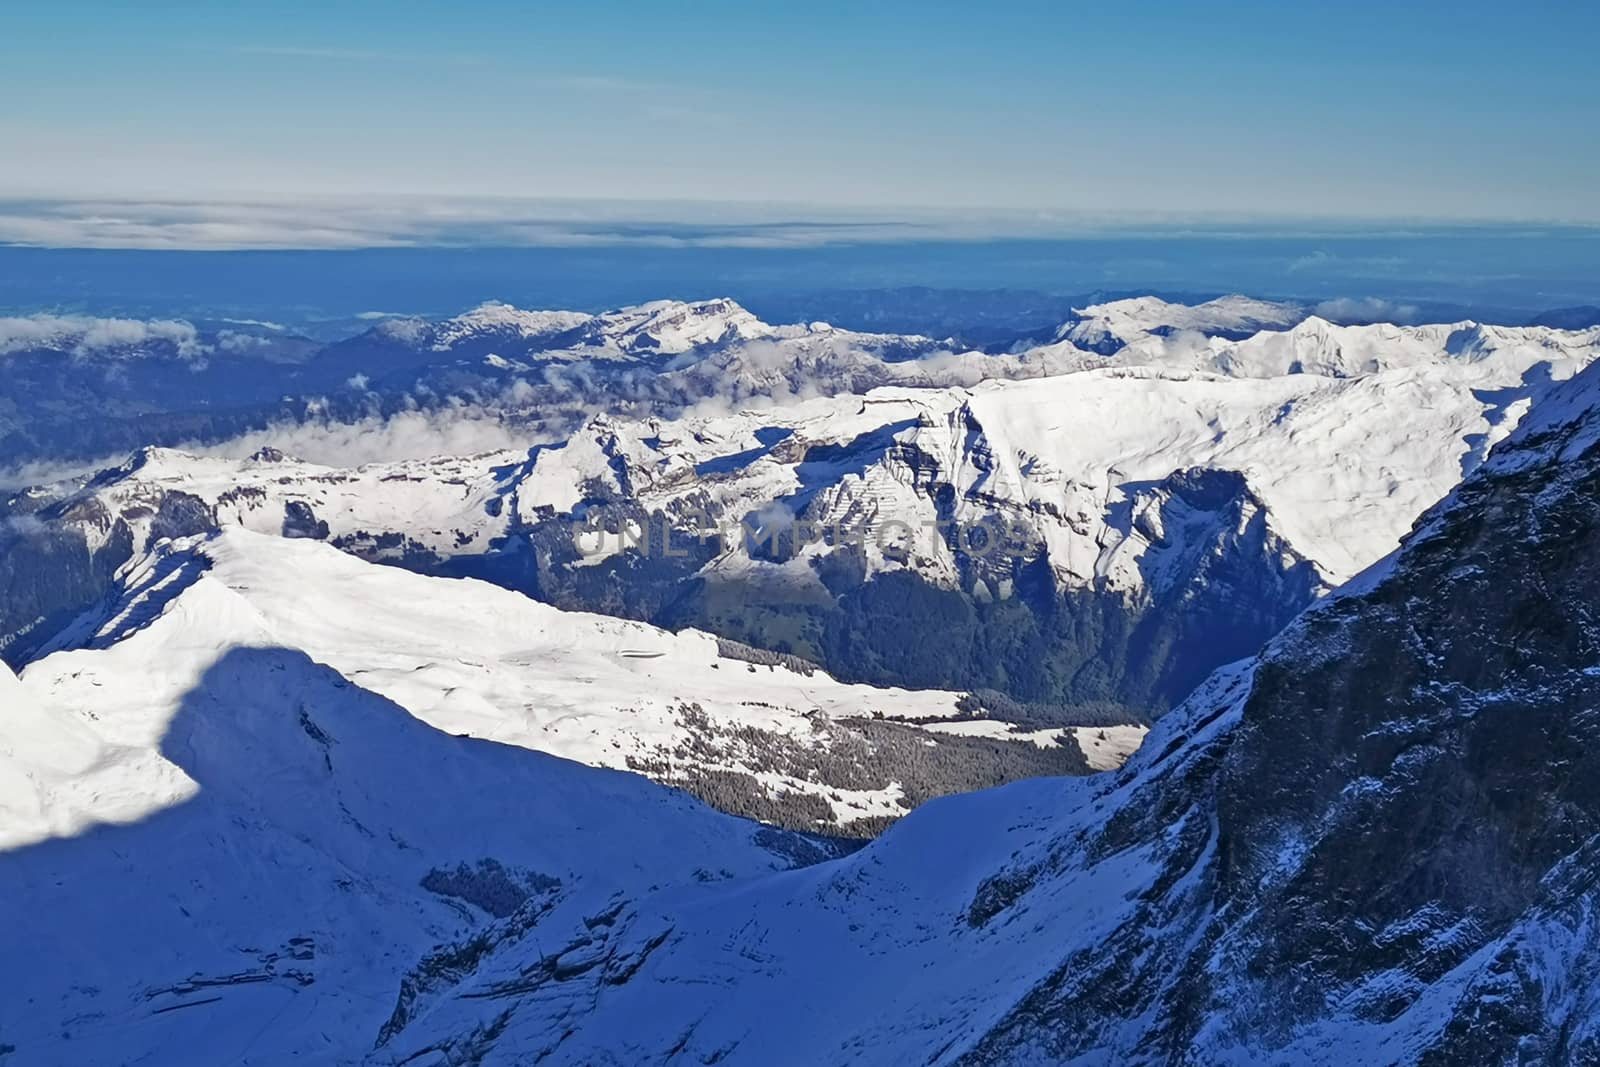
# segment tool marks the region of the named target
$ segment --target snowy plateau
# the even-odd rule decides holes
[[[488,305],[449,320],[396,319],[286,366],[312,383],[457,382],[459,404],[569,404],[583,416],[510,448],[347,466],[302,460],[280,448],[147,447],[96,474],[16,492],[1,511],[8,564],[0,688],[0,897],[15,920],[0,929],[0,1064],[1256,1063],[1593,1062],[1600,1052],[1595,850],[1600,839],[1600,636],[1593,548],[1600,535],[1600,331],[1482,325],[1337,325],[1296,306],[1233,297],[1189,307],[1146,297],[1083,308],[1047,342],[984,352],[922,337],[767,324],[730,300],[655,303],[600,315]],[[78,360],[220,360],[216,339],[167,326],[142,337],[59,321],[25,336]],[[1002,526],[1015,535],[1004,553],[979,551],[969,531]],[[705,523],[767,533],[766,541],[703,537]]]

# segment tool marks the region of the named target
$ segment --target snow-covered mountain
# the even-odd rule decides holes
[[[198,532],[218,524],[320,538],[363,556],[432,572],[480,576],[556,604],[696,627],[816,661],[851,680],[962,690],[999,689],[1026,700],[1074,703],[1106,699],[1157,711],[1179,699],[1211,669],[1256,647],[1317,595],[1379,558],[1553,387],[1595,359],[1600,333],[1472,325],[1337,327],[1312,317],[1289,329],[1242,339],[1147,336],[1107,358],[1058,343],[1048,376],[958,388],[902,387],[670,419],[593,418],[563,442],[534,449],[341,470],[306,464],[270,451],[233,462],[152,449],[61,499],[32,504],[30,514],[80,530],[88,559],[109,551],[114,569],[159,537]],[[670,373],[729,378],[758,370],[781,377],[793,354],[827,335],[813,328],[774,364],[751,363],[752,347],[737,344]],[[915,642],[874,620],[909,595],[926,621]],[[874,363],[926,375],[938,359]],[[30,606],[9,623],[17,629],[48,613]],[[970,353],[950,360],[1041,360]],[[636,534],[658,533],[644,552]],[[678,531],[670,554],[660,533]]]
[[[329,347],[314,360],[308,373],[321,380],[346,371],[359,372],[370,380],[397,369],[471,361],[491,371],[525,374],[564,364],[593,364],[592,372],[603,376],[641,367],[652,373],[667,373],[723,350],[751,346],[761,352],[794,348],[801,359],[819,334],[838,345],[849,344],[864,358],[913,355],[937,350],[938,344],[927,337],[836,331],[825,323],[778,326],[767,323],[729,298],[690,302],[662,300],[597,314],[562,311],[533,311],[498,302],[488,302],[461,315],[442,320],[391,317],[366,333]]]
[[[633,770],[702,795],[724,809],[813,830],[855,834],[873,830],[931,796],[1041,774],[1081,773],[1089,768],[1084,751],[1103,766],[1109,753],[1095,751],[1099,731],[1059,726],[1022,729],[985,716],[959,694],[843,685],[808,665],[757,654],[692,630],[674,634],[642,623],[560,610],[485,583],[428,577],[367,563],[310,539],[261,535],[231,524],[218,533],[167,541],[126,567],[106,604],[61,632],[42,653],[47,664],[53,650],[111,648],[156,619],[175,612],[220,649],[258,645],[257,632],[391,701],[440,731],[533,749],[598,767]],[[1141,728],[1112,726],[1111,742]],[[227,606],[219,618],[205,617],[209,605]]]
[[[761,411],[670,422],[595,421],[561,447],[540,449],[518,493],[519,515],[531,527],[549,513],[567,522],[612,508],[619,523],[661,514],[681,528],[754,529],[777,538],[726,537],[694,562],[693,586],[668,615],[761,645],[778,639],[845,676],[922,685],[999,687],[1030,699],[1113,699],[1155,709],[1181,697],[1212,668],[1259,645],[1310,599],[1389,552],[1421,511],[1444,495],[1551,387],[1588,364],[1600,349],[1600,334],[1473,326],[1340,328],[1310,319],[1289,331],[1189,346],[1132,346],[1074,373],[953,390],[882,391]],[[874,622],[874,597],[912,581],[953,595],[924,597],[935,654],[922,661]],[[1014,648],[1016,614],[987,604],[1022,604],[1053,628],[1030,624],[1019,642],[1031,651],[1002,665],[993,641],[974,641],[964,604],[985,615],[978,629]],[[568,582],[545,562],[529,589],[576,596],[584,578]],[[791,606],[819,600],[841,606],[838,613]],[[732,610],[717,604],[729,588],[742,590]],[[998,530],[1010,534],[999,552],[987,538]]]
[[[1600,566],[1600,333],[1478,327],[1334,327],[1315,318],[1242,340],[1148,331],[1105,356],[1058,341],[1052,377],[962,387],[907,387],[666,419],[595,418],[554,446],[349,469],[315,466],[267,449],[242,462],[152,448],[86,482],[12,497],[0,517],[8,648],[27,647],[20,678],[0,666],[0,898],[20,920],[0,925],[0,1061],[20,1063],[860,1063],[1590,1063],[1600,1056],[1600,892]],[[1013,777],[1023,757],[1115,766],[1139,733],[1073,729],[1025,688],[1160,698],[1315,600],[1259,653],[1219,668],[1163,718],[1120,772],[1035,779],[924,804],[863,849],[722,814],[629,768],[742,811],[768,801],[846,831],[934,793]],[[968,670],[967,685],[919,692],[842,684],[806,660],[873,672]],[[717,624],[801,657],[539,603]],[[54,618],[83,597],[100,602],[67,627]],[[1004,534],[998,554],[971,540],[981,524]],[[761,337],[663,371],[681,373]]]
[[[1217,358],[1243,358],[1225,347],[1262,330],[1278,332],[1310,320],[1314,309],[1339,320],[1347,309],[1327,304],[1304,307],[1230,296],[1191,306],[1143,296],[1080,307],[1049,344],[1016,343],[1008,352],[981,351],[948,338],[844,329],[821,322],[769,324],[730,299],[654,302],[600,313],[524,309],[493,301],[448,318],[387,317],[358,334],[323,345],[272,323],[235,320],[139,320],[40,315],[0,320],[0,368],[8,384],[0,398],[0,475],[16,481],[18,463],[97,460],[147,445],[209,445],[276,426],[361,424],[427,413],[450,419],[464,409],[538,439],[565,436],[598,410],[619,416],[672,418],[701,409],[862,392],[885,386],[940,388],[1060,374],[1102,365],[1111,355],[1120,363],[1211,366]],[[1267,354],[1263,364],[1288,369],[1301,354]]]
[[[360,640],[383,620],[371,602],[347,598],[344,612],[365,617],[338,633],[339,664],[319,662],[315,639],[339,618],[307,618],[326,604],[294,604],[296,586],[260,560],[250,568],[230,555],[252,547],[289,551],[305,577],[315,577],[316,561],[362,566],[326,548],[236,534],[209,544],[209,558],[175,549],[130,578],[129,596],[85,648],[62,651],[30,665],[20,680],[0,671],[0,892],[9,920],[0,926],[0,1058],[16,1064],[351,1062],[436,982],[471,970],[475,950],[456,948],[502,917],[603,927],[622,898],[676,884],[748,876],[829,855],[827,844],[720,814],[634,775],[593,768],[472,735],[539,730],[510,699],[495,713],[429,677],[474,671],[474,630],[404,632],[411,644]],[[578,694],[596,665],[575,654],[566,682]],[[381,689],[420,704],[443,729],[415,717]],[[547,643],[543,670],[553,678],[564,662]],[[400,678],[409,647],[416,670]],[[372,687],[350,679],[359,663]]]
[[[1074,309],[1074,319],[1057,330],[1054,340],[1071,342],[1081,348],[1109,355],[1132,343],[1152,337],[1184,332],[1241,340],[1263,330],[1276,330],[1293,326],[1307,316],[1307,310],[1298,305],[1259,300],[1240,295],[1229,295],[1195,305],[1185,305],[1150,296],[1123,299]]]
[[[708,397],[749,397],[862,389],[911,376],[881,369],[883,364],[942,352],[948,345],[924,336],[837,331],[823,323],[772,326],[730,299],[657,301],[598,314],[561,310],[527,310],[494,301],[445,319],[387,317],[358,334],[323,345],[266,322],[106,319],[52,315],[0,318],[0,475],[19,462],[96,459],[144,445],[208,444],[284,422],[357,422],[417,411],[451,411],[468,404],[481,415],[510,418],[530,432],[551,427],[566,433],[594,410],[672,411]],[[749,363],[750,374],[677,373],[715,355],[742,349],[729,363]],[[1008,371],[1000,361],[979,378]]]
[[[674,1063],[1032,1064],[1041,1062],[1582,1063],[1597,1050],[1594,843],[1600,839],[1600,633],[1588,607],[1600,599],[1600,366],[1547,391],[1519,426],[1388,556],[1297,620],[1260,655],[1222,669],[1162,721],[1121,772],[1087,779],[1040,779],[926,804],[861,851],[831,859],[827,843],[742,823],[639,779],[526,751],[524,739],[568,714],[530,715],[521,700],[624,691],[626,677],[697,688],[716,646],[600,618],[529,634],[543,609],[490,589],[370,566],[312,542],[233,531],[169,545],[126,575],[122,597],[16,678],[0,671],[0,893],[28,921],[4,924],[0,1036],[15,1062]],[[737,684],[779,693],[802,683],[758,670]],[[467,627],[454,613],[469,600],[483,609]],[[605,696],[575,711],[600,716]]]
[[[927,805],[853,857],[748,883],[672,889],[624,906],[601,938],[540,927],[538,951],[508,923],[470,976],[420,1002],[410,1025],[386,1035],[370,1061],[401,1064],[429,1049],[448,1057],[493,1014],[495,1036],[481,1063],[939,1063],[1589,1063],[1600,1049],[1595,847],[1600,838],[1600,634],[1589,608],[1600,596],[1600,367],[1563,386],[1386,560],[1303,617],[1258,657],[1224,668],[1155,728],[1145,747],[1115,777],[1031,782]],[[630,961],[568,975],[534,962],[555,942],[575,958]]]
[[[502,356],[516,357],[536,354],[553,359],[633,360],[684,353],[700,347],[775,335],[780,330],[763,322],[732,300],[724,298],[693,302],[662,300],[596,315],[578,312],[525,310],[502,302],[487,302],[463,314],[439,321],[414,318],[388,318],[375,327],[373,335],[439,353],[464,351],[470,354],[486,346],[503,346]]]

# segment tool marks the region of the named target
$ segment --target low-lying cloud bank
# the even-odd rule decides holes
[[[461,406],[453,406],[441,409],[403,412],[385,417],[376,416],[346,423],[315,421],[277,425],[209,446],[197,446],[185,450],[228,458],[242,458],[268,446],[313,463],[339,467],[448,455],[467,455],[507,449],[525,449],[539,442],[495,415]]]
[[[194,250],[382,248],[415,246],[674,247],[778,248],[986,235],[999,228],[1019,232],[1020,221],[967,220],[936,213],[870,213],[796,206],[663,204],[623,202],[390,197],[360,201],[322,198],[287,201],[0,201],[0,243],[53,247]]]
[[[429,246],[800,248],[909,241],[1087,237],[1392,236],[1461,226],[1417,221],[1336,219],[1226,218],[1149,212],[1112,214],[1045,210],[982,210],[855,208],[799,204],[723,203],[391,196],[365,199],[316,197],[287,200],[252,200],[0,199],[0,243],[63,248],[117,248],[182,250],[333,249]]]
[[[172,347],[181,358],[198,358],[210,350],[201,340],[195,327],[187,321],[166,319],[146,320],[81,316],[66,316],[42,313],[25,316],[0,317],[0,356],[36,349],[57,350],[84,357],[110,351],[137,351],[141,346],[159,344]],[[234,343],[231,338],[247,336],[230,334],[222,340],[225,346]]]
[[[396,461],[446,455],[467,455],[508,449],[521,450],[546,440],[516,427],[495,414],[456,405],[429,410],[414,410],[344,422],[310,417],[304,421],[279,423],[219,442],[182,442],[172,447],[199,455],[240,460],[268,446],[307,461],[331,467],[353,467],[368,463]],[[129,456],[120,453],[89,461],[35,462],[0,468],[0,491],[11,491],[77,479],[123,464]]]

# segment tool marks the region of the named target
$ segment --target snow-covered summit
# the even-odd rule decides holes
[[[528,341],[553,338],[583,326],[594,318],[581,312],[524,310],[503,302],[491,301],[437,325],[433,332],[432,345],[435,350],[446,351],[465,338],[485,334]]]
[[[691,302],[662,300],[596,314],[557,310],[527,310],[499,301],[489,301],[460,315],[435,322],[412,318],[386,320],[374,329],[378,336],[410,346],[445,353],[499,346],[502,358],[542,354],[548,359],[633,359],[675,355],[728,342],[771,336],[778,331],[730,299],[722,298]]]
[[[595,340],[629,352],[648,352],[677,355],[702,346],[772,336],[776,330],[731,299],[718,298],[692,302],[665,300],[646,303],[597,316],[594,323]]]
[[[1142,338],[1179,331],[1190,331],[1208,335],[1238,337],[1264,330],[1281,329],[1295,324],[1305,316],[1305,309],[1297,305],[1266,301],[1239,295],[1227,295],[1196,305],[1177,304],[1152,296],[1130,298],[1074,309],[1076,319],[1057,330],[1056,341],[1070,341],[1085,349],[1108,353]]]

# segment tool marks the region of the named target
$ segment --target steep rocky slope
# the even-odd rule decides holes
[[[1595,919],[1600,883],[1600,565],[1600,367],[1563,387],[1389,558],[1296,622],[1258,658],[1221,670],[1160,724],[1122,772],[1096,780],[1036,781],[926,806],[866,849],[841,861],[741,884],[673,890],[628,904],[604,933],[540,931],[540,952],[509,926],[473,974],[431,994],[408,1026],[385,1035],[371,1062],[452,1062],[493,1003],[495,1043],[473,1051],[482,1063],[1235,1063],[1593,1063],[1600,1054],[1600,942]]]

